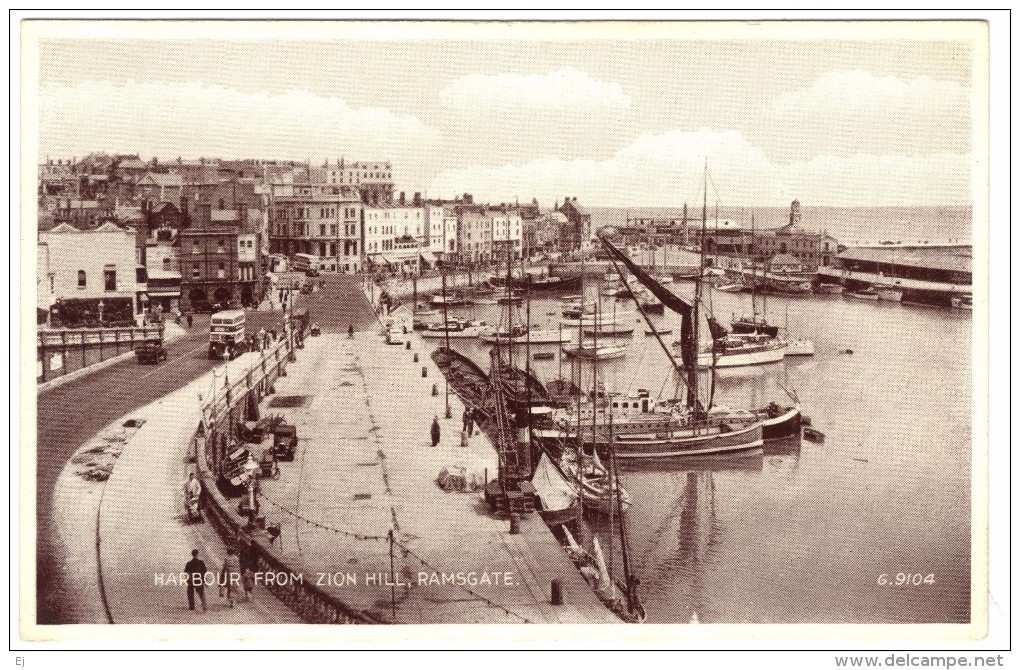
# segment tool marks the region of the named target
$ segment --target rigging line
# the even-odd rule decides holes
[[[458,587],[475,597],[484,601],[492,606],[497,608],[508,614],[518,617],[526,623],[534,623],[526,617],[510,610],[503,606],[475,592],[466,586],[457,584]],[[438,574],[445,574],[432,565],[413,551],[408,547],[399,541],[394,539],[392,542],[408,555],[415,559],[427,568]]]
[[[289,509],[270,498],[260,491],[255,494],[280,510],[300,520],[320,528],[360,540],[375,540],[377,541],[388,540],[388,536],[381,536],[369,535],[341,529],[330,526],[307,518]]]

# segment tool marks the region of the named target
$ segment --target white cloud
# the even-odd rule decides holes
[[[776,146],[775,155],[800,158],[827,153],[850,155],[860,153],[967,152],[971,142],[970,89],[955,83],[924,77],[909,79],[876,76],[864,71],[826,72],[808,87],[782,94],[766,109],[760,131],[762,143]]]
[[[580,111],[595,109],[628,109],[632,100],[617,83],[598,81],[583,71],[566,67],[543,74],[497,74],[493,75],[473,74],[462,77],[452,82],[441,91],[439,97],[443,107],[454,109],[475,108],[488,108],[512,111],[526,111],[530,109]]]
[[[42,153],[81,154],[97,150],[152,153],[161,157],[192,156],[312,158],[336,158],[343,154],[363,160],[380,159],[411,160],[411,147],[429,146],[436,134],[413,116],[399,116],[383,108],[353,107],[340,99],[320,97],[306,91],[291,90],[275,96],[266,92],[246,93],[228,88],[199,84],[127,83],[119,86],[107,82],[83,81],[72,86],[48,85],[40,88],[40,149]]]
[[[809,161],[786,164],[776,163],[738,131],[695,130],[642,135],[604,161],[566,160],[548,157],[521,164],[494,167],[478,166],[440,173],[429,187],[429,193],[452,194],[469,190],[479,201],[501,202],[536,197],[545,204],[570,195],[589,205],[620,206],[660,206],[701,205],[703,168],[707,157],[710,177],[708,199],[710,208],[718,197],[720,205],[779,206],[797,197],[807,204],[840,206],[950,204],[970,202],[970,171],[968,155],[946,153],[910,156],[853,155],[848,157],[833,155],[821,156]]]

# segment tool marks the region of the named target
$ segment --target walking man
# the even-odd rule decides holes
[[[192,327],[193,323],[193,315],[191,311],[189,310],[186,315],[187,323],[189,329]]]
[[[465,420],[467,433],[469,437],[473,436],[473,428],[475,413],[473,408],[469,407],[465,410]]]
[[[233,596],[234,590],[241,586],[241,573],[239,560],[232,548],[228,548],[226,557],[223,564],[220,577],[220,596],[223,597],[225,592],[230,607],[234,608],[234,601]]]
[[[198,549],[192,549],[192,559],[185,564],[184,572],[188,574],[187,595],[190,610],[195,610],[195,595],[197,594],[201,603],[203,613],[206,612],[207,607],[204,589],[204,581],[207,570],[206,565],[202,560],[198,558]]]
[[[431,426],[431,430],[432,446],[435,447],[439,444],[441,434],[437,416],[435,416]]]
[[[348,338],[353,340],[354,334],[353,324],[349,324],[348,333]]]

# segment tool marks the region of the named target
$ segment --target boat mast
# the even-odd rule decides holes
[[[692,369],[688,371],[688,407],[695,407],[699,404],[698,399],[698,361],[701,351],[699,320],[702,295],[702,282],[705,265],[707,228],[707,159],[706,157],[703,175],[703,193],[702,226],[700,244],[699,270],[695,279],[695,296],[692,312],[692,322],[694,345],[695,349]]]
[[[583,247],[581,247],[581,295],[580,312],[578,322],[578,330],[577,353],[572,364],[572,369],[576,369],[577,373],[576,394],[577,436],[577,470],[580,510],[583,516],[584,465],[584,459],[581,408],[582,363],[581,350],[583,339],[583,321],[585,298],[585,269]]]
[[[446,273],[444,267],[441,271],[441,276],[443,299],[443,310],[444,332],[447,355],[450,356],[452,352],[450,345],[449,336],[448,303],[446,285]],[[445,414],[446,418],[450,418],[451,414],[449,395],[449,376],[443,375],[446,380],[445,387]]]
[[[611,465],[608,472],[608,488],[606,495],[609,505],[608,561],[609,587],[609,595],[612,596],[615,585],[613,576],[614,572],[614,562],[613,539],[615,531],[614,516],[615,508],[616,488],[614,488],[614,470]],[[613,452],[613,417],[612,412],[607,409],[608,417],[608,440],[610,457]]]
[[[628,610],[632,615],[636,607],[635,581],[631,574],[629,559],[629,551],[622,500],[622,496],[616,459],[615,443],[612,438],[609,444],[610,472],[615,474],[617,486],[615,490],[611,489],[614,493],[621,547]],[[612,435],[612,426],[610,430]]]
[[[525,284],[526,315],[525,358],[525,379],[527,410],[527,427],[529,458],[529,465],[532,454],[532,445],[534,441],[533,429],[532,404],[531,367],[531,341],[530,337],[531,325],[531,283],[530,281]],[[521,263],[522,267],[522,283],[524,280],[524,254],[522,253]]]
[[[757,289],[756,266],[754,257],[752,254],[751,261],[751,268],[752,274],[751,283],[752,297],[751,295],[752,307],[752,320],[754,320],[757,315]],[[752,249],[754,249],[755,231],[755,223],[754,214],[752,211],[751,220]]]

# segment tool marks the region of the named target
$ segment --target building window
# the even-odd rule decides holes
[[[218,203],[218,209],[222,210],[225,209],[225,203],[223,199],[221,198]]]
[[[198,279],[200,276],[200,267],[197,263],[193,268],[192,275],[194,279]]]
[[[225,253],[225,240],[221,238],[221,239],[218,240],[217,251],[220,254]]]
[[[163,270],[168,271],[171,269],[171,259],[168,257],[164,257],[162,260]]]
[[[217,276],[217,277],[221,279],[225,278],[225,263],[221,262],[220,261],[218,269]]]
[[[104,289],[107,291],[117,291],[116,273],[115,266],[106,266],[104,269]]]
[[[87,284],[86,273],[84,270],[79,270],[77,275],[78,283],[78,288],[82,289],[86,288]]]

